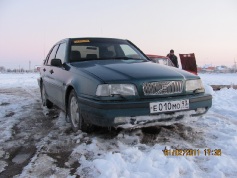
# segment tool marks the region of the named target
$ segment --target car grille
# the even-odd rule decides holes
[[[182,91],[183,86],[183,82],[181,81],[161,81],[163,82],[158,82],[144,83],[143,85],[143,89],[144,95],[157,95],[172,94],[181,93]]]

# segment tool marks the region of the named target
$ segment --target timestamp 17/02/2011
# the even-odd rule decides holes
[[[202,156],[200,155],[209,156],[221,156],[222,152],[221,149],[213,149],[207,148],[202,150],[200,149],[168,149],[164,148],[166,149],[162,150],[165,156]]]

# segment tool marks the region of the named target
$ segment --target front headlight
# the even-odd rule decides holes
[[[204,92],[205,91],[202,83],[201,79],[198,79],[194,80],[187,80],[186,83],[186,91],[190,92],[194,91],[192,92],[198,92],[196,93],[200,92]]]
[[[96,93],[97,96],[111,96],[116,95],[131,96],[135,96],[137,93],[136,87],[134,85],[130,84],[101,84],[103,85],[98,85]]]

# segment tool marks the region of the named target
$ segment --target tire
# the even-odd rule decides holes
[[[45,106],[50,109],[51,108],[53,107],[53,103],[46,98],[46,94],[44,85],[42,83],[41,88],[41,97],[43,106]]]
[[[72,90],[69,96],[68,109],[68,115],[71,125],[73,131],[76,132],[79,130],[81,130],[85,132],[89,132],[93,131],[93,126],[91,124],[85,123],[83,118],[82,116],[81,109],[80,109],[77,96],[74,90]]]

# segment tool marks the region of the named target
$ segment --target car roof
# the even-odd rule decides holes
[[[80,39],[99,39],[102,40],[100,39],[111,40],[126,40],[124,39],[115,38],[101,37],[76,37],[72,38],[67,38],[71,40]]]
[[[129,41],[126,39],[113,38],[101,37],[75,37],[71,38],[66,38],[59,41],[54,45],[64,42],[66,42],[76,40],[88,40],[86,39],[91,40],[103,40],[114,41],[112,40],[121,41]]]

